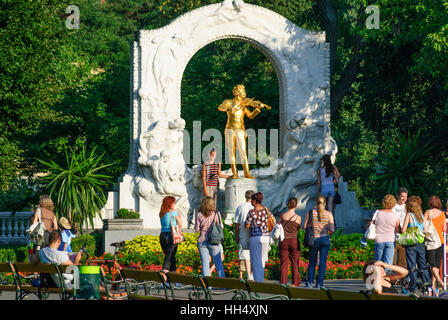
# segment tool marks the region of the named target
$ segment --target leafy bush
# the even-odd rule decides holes
[[[122,208],[117,211],[117,218],[120,219],[140,219],[140,214],[136,211],[132,209],[130,210],[123,208]]]
[[[399,133],[395,136],[387,137],[384,143],[384,151],[378,157],[378,175],[376,179],[382,182],[382,187],[384,191],[390,194],[398,194],[398,187],[406,187],[410,194],[426,196],[429,191],[424,174],[424,170],[428,163],[428,159],[430,152],[434,149],[433,138],[420,143],[420,129],[413,138],[408,131],[407,137]]]
[[[83,245],[87,242],[85,249],[88,256],[88,257],[92,257],[95,255],[97,246],[96,242],[96,238],[93,235],[89,234],[84,234],[72,239],[71,243],[72,251],[75,252],[79,251]],[[84,255],[82,262],[84,262],[85,257]]]
[[[8,247],[0,248],[0,263],[4,263],[9,261],[16,262],[28,262],[28,248],[24,246],[10,246],[12,247]]]

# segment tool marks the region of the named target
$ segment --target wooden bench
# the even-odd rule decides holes
[[[128,299],[133,300],[168,300],[168,293],[163,279],[160,272],[150,271],[142,271],[134,269],[128,268],[122,268],[122,274],[124,278],[126,289]],[[149,292],[145,289],[145,295],[138,295],[138,287],[142,285],[147,287],[144,289],[148,288],[149,283]],[[164,296],[160,295],[160,286],[163,286]]]
[[[329,297],[326,291],[326,289],[302,288],[298,287],[286,287],[289,299],[291,300],[295,299],[296,300],[298,299],[303,300],[329,300]]]
[[[16,300],[19,292],[16,287],[15,284],[7,284],[3,283],[3,280],[4,279],[0,279],[2,282],[0,282],[0,293],[3,291],[12,292],[16,292]],[[10,273],[12,274],[11,264],[9,263],[0,263],[0,273]]]
[[[247,288],[244,280],[240,279],[232,278],[224,278],[208,276],[203,278],[207,288],[208,294],[208,299],[213,301],[213,295],[221,295],[231,293],[233,292],[234,294],[231,299],[234,300],[247,300],[248,298],[245,292]],[[229,290],[213,290],[213,288],[224,288]]]
[[[363,291],[368,301],[369,300],[418,300],[417,296],[413,295],[395,294],[379,294],[375,292],[365,291]]]
[[[360,291],[357,292],[353,291],[341,290],[329,289],[325,289],[324,287],[324,289],[330,300],[367,300],[367,298],[364,292]]]
[[[194,300],[209,299],[208,292],[205,282],[201,276],[194,276],[181,274],[172,272],[167,272],[169,273],[165,273],[171,294],[172,300],[179,300],[175,296],[175,290],[189,289],[188,297],[190,300]],[[174,285],[178,282],[185,285],[178,288]]]
[[[246,288],[248,292],[249,296],[251,300],[260,300],[273,299],[278,298],[282,300],[286,300],[289,299],[287,289],[285,285],[277,283],[248,281],[245,281]],[[259,293],[268,294],[272,294],[269,296],[260,296]]]
[[[65,280],[60,269],[54,264],[39,264],[17,263],[11,264],[11,268],[17,292],[16,300],[23,300],[28,294],[35,294],[39,300],[46,300],[49,293],[59,294],[61,300],[67,300],[70,294],[65,285]],[[27,279],[37,279],[42,274],[53,275],[53,279],[58,280],[54,282],[61,286],[55,288],[39,286],[37,287],[27,284]],[[24,276],[25,272],[31,274],[30,276]]]

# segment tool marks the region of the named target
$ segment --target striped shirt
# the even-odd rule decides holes
[[[215,163],[211,164],[207,161],[205,164],[205,169],[206,175],[205,179],[206,183],[206,186],[218,186],[219,184],[219,163]]]
[[[325,211],[321,214],[321,221],[319,221],[318,217],[318,213],[315,209],[312,211],[313,215],[313,219],[312,223],[313,223],[314,234],[315,238],[317,238],[323,236],[327,236],[329,235],[330,227],[330,217],[332,214],[331,212]]]

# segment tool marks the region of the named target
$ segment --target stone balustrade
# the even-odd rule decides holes
[[[30,225],[30,217],[35,213],[31,212],[17,212],[13,214],[10,212],[0,212],[0,246],[7,245],[27,245],[29,240],[28,239],[28,235],[26,232]]]

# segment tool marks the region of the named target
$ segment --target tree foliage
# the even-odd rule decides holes
[[[104,167],[105,173],[115,179],[126,170],[129,153],[129,104],[130,46],[138,30],[161,28],[183,13],[220,0],[94,0],[79,0],[76,4],[80,10],[80,29],[66,29],[65,24],[67,3],[60,0],[3,0],[1,9],[0,26],[0,187],[7,191],[9,179],[19,173],[30,175],[46,168],[37,158],[62,163],[66,160],[65,145],[75,145],[78,140],[85,141],[103,155],[97,166],[117,160],[116,165]],[[422,177],[434,186],[433,191],[444,197],[448,189],[447,177],[448,131],[446,125],[448,118],[448,7],[446,1],[350,0],[337,1],[323,0],[248,0],[244,2],[262,6],[284,16],[298,26],[311,31],[325,31],[332,49],[331,68],[332,135],[338,144],[337,165],[350,189],[356,191],[361,204],[371,206],[378,203],[382,193],[386,192],[375,178],[375,157],[384,151],[388,138],[397,132],[414,135],[420,130],[421,141],[434,137],[435,150],[425,159]],[[182,84],[182,115],[189,131],[194,120],[201,120],[203,128],[224,126],[226,115],[215,112],[217,106],[224,98],[230,98],[232,86],[240,82],[245,83],[248,94],[273,106],[271,111],[264,113],[249,123],[252,128],[278,128],[278,84],[273,67],[265,56],[249,44],[235,40],[221,40],[202,48],[190,61],[184,73]],[[369,15],[364,9],[372,3],[380,8],[380,29],[367,29],[365,23]]]

